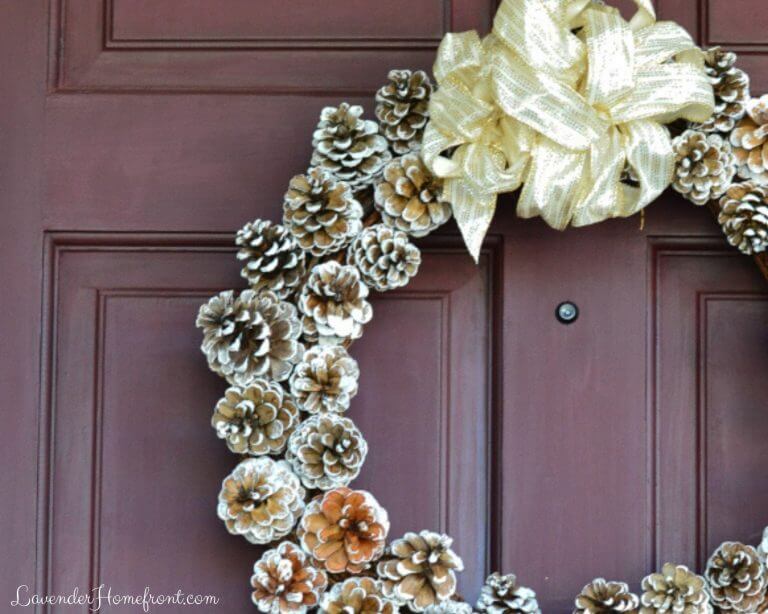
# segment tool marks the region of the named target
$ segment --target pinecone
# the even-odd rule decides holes
[[[308,346],[313,346],[319,344],[319,336],[316,323],[311,317],[301,313],[302,331],[301,340]]]
[[[713,610],[707,592],[704,578],[691,571],[685,566],[665,563],[660,573],[654,573],[645,577],[642,582],[642,589],[640,614],[655,614],[659,613],[682,614],[711,614]]]
[[[765,568],[754,547],[735,542],[724,542],[711,556],[706,567],[705,574],[712,605],[722,611],[733,610],[739,612],[754,612],[764,599],[767,580]]]
[[[432,85],[426,73],[422,71],[398,70],[391,70],[388,75],[389,82],[377,90],[375,113],[379,121],[382,132],[389,142],[393,151],[399,155],[420,150],[423,133],[429,117],[428,110],[429,99],[432,92]]]
[[[760,186],[751,181],[732,185],[720,200],[720,209],[718,220],[730,244],[737,247],[742,252],[749,255],[766,251],[768,247],[768,186]]]
[[[357,575],[370,566],[371,562],[379,558],[384,551],[386,538],[390,527],[387,513],[370,492],[342,487],[327,492],[321,497],[317,497],[308,504],[297,529],[297,534],[303,548],[307,552],[322,565],[327,572],[335,574],[349,572]]]
[[[391,158],[386,138],[379,134],[378,127],[374,121],[362,119],[363,107],[341,103],[338,108],[327,107],[322,110],[319,123],[313,134],[313,152],[311,164],[323,168],[337,179],[348,183],[352,190],[356,192],[372,184],[381,173],[384,166]]]
[[[291,613],[304,614],[308,609],[316,606],[327,585],[327,577],[325,573],[313,566],[307,556],[297,545],[287,541],[279,544],[277,548],[266,551],[254,565],[254,572],[251,578],[252,600],[260,611],[270,614],[278,614]]]
[[[381,213],[383,222],[389,226],[403,231],[414,237],[424,237],[451,218],[451,206],[442,200],[442,183],[440,179],[433,177],[417,154],[409,154],[392,160],[384,169],[383,179],[376,185],[374,195],[376,209]]]
[[[368,451],[367,443],[360,432],[351,420],[334,414],[321,414],[312,417],[301,423],[290,437],[286,457],[306,488],[325,490],[346,486],[358,476]]]
[[[473,614],[473,609],[469,604],[465,602],[453,599],[450,599],[428,607],[424,609],[424,614]]]
[[[212,419],[212,426],[216,429],[218,437],[225,440],[230,451],[239,454],[249,454],[254,456],[282,453],[286,447],[289,437],[299,421],[299,412],[293,399],[275,382],[262,379],[257,379],[246,387],[233,386],[227,389],[224,396],[218,401]]]
[[[365,577],[352,577],[334,585],[324,596],[321,606],[321,611],[330,614],[396,614],[397,610],[396,605],[390,600],[383,596],[380,583],[376,579]]]
[[[290,380],[291,393],[303,410],[311,414],[330,412],[341,414],[349,408],[350,401],[358,392],[359,369],[357,363],[347,352],[343,346],[313,346],[305,352],[303,357],[294,370]]]
[[[575,607],[574,614],[606,614],[614,612],[632,613],[637,612],[639,601],[638,596],[630,592],[627,584],[622,582],[609,582],[602,578],[598,578],[585,586],[575,601]]]
[[[757,549],[758,553],[766,568],[768,574],[768,526],[764,530],[762,540]]]
[[[361,273],[364,282],[370,287],[381,292],[405,286],[418,271],[421,260],[421,254],[418,248],[410,242],[406,233],[389,227],[383,224],[376,224],[365,229],[355,238],[348,250],[348,263],[357,266]]]
[[[730,144],[719,135],[687,130],[673,140],[673,148],[676,156],[675,175],[672,185],[675,190],[697,205],[704,205],[710,200],[721,197],[730,185],[736,170],[735,161]]]
[[[360,204],[354,197],[348,184],[337,180],[322,169],[310,168],[306,174],[294,176],[290,181],[289,188],[284,197],[283,222],[301,247],[316,256],[323,256],[344,248],[362,229],[363,210]]]
[[[298,341],[301,329],[296,308],[290,303],[281,300],[271,291],[257,292],[244,289],[237,298],[230,289],[213,297],[200,308],[195,325],[203,331],[202,351],[206,355],[210,369],[222,376],[232,385],[247,386],[256,379],[267,376],[277,381],[283,381],[289,377],[293,366],[300,358],[304,348]]]
[[[463,563],[460,557],[451,549],[452,539],[446,535],[422,530],[419,534],[411,532],[407,533],[401,538],[393,541],[388,549],[388,555],[378,563],[377,572],[382,581],[384,594],[401,604],[406,605],[415,612],[423,612],[427,607],[437,605],[451,598],[456,591],[456,580],[455,571],[463,571]]]
[[[512,574],[502,575],[496,571],[487,578],[481,592],[476,607],[477,612],[486,612],[490,614],[542,614],[537,601],[535,592],[528,588],[518,586],[516,576]]]
[[[288,535],[304,510],[305,491],[302,487],[298,478],[291,470],[289,464],[284,461],[275,461],[268,457],[260,457],[243,460],[222,483],[217,512],[220,519],[224,520],[228,531],[235,535],[241,535],[253,544],[265,544]]]
[[[286,299],[297,289],[305,273],[306,254],[285,227],[265,220],[257,220],[248,223],[237,232],[236,243],[240,248],[236,257],[245,263],[240,273],[249,283],[253,290],[272,290],[279,298]]]
[[[740,177],[753,181],[761,185],[768,185],[768,94],[760,98],[751,100],[748,105],[747,114],[737,125],[730,136],[730,141],[734,148],[734,152],[738,165],[738,173]]]
[[[353,266],[342,265],[335,261],[328,261],[317,265],[313,268],[299,298],[299,309],[314,320],[321,343],[326,342],[336,343],[346,340],[359,338],[362,334],[362,326],[372,319],[372,307],[366,299],[369,293],[368,287],[361,281],[358,269]]]
[[[749,78],[747,74],[734,66],[737,58],[735,53],[725,51],[718,46],[705,51],[705,68],[714,90],[715,100],[714,114],[706,123],[692,125],[697,129],[706,132],[729,132],[734,129],[735,122],[743,117],[750,97],[749,88]]]

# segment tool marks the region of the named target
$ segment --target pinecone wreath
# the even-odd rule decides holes
[[[673,148],[676,156],[675,171],[672,187],[696,205],[702,205],[723,195],[731,183],[736,171],[735,159],[730,144],[719,135],[687,130],[673,140]]]
[[[306,174],[294,176],[290,181],[288,190],[285,195],[283,220],[285,225],[296,239],[300,247],[315,256],[323,256],[344,248],[362,229],[363,208],[354,197],[348,184],[337,180],[322,169],[312,168]]]
[[[421,254],[418,248],[410,242],[406,233],[389,227],[383,224],[376,224],[365,229],[355,238],[348,250],[348,263],[354,265],[360,270],[364,282],[370,287],[381,292],[405,286],[418,271],[421,261]]]
[[[645,577],[642,582],[642,589],[640,614],[655,614],[659,613],[680,614],[711,614],[713,610],[706,591],[704,578],[697,575],[684,566],[665,563],[660,573],[654,573]]]
[[[325,594],[321,606],[321,611],[327,614],[394,614],[398,611],[396,605],[382,594],[381,585],[377,580],[367,577],[352,577],[336,584]]]
[[[748,74],[734,66],[738,56],[734,53],[725,51],[718,46],[707,50],[705,54],[705,67],[714,90],[715,100],[714,114],[708,121],[702,124],[697,124],[693,127],[706,132],[720,132],[727,133],[733,130],[735,123],[744,116],[747,103],[750,98],[749,88],[750,84]]]
[[[233,385],[247,386],[258,378],[269,376],[276,381],[283,381],[289,377],[294,364],[300,359],[304,347],[298,341],[301,329],[296,308],[293,304],[281,300],[271,291],[256,292],[252,290],[244,290],[237,298],[232,290],[216,295],[200,308],[195,325],[203,331],[203,340],[201,348],[208,360],[209,367]]]
[[[236,235],[236,243],[240,248],[236,257],[244,263],[241,273],[253,290],[272,290],[280,299],[286,299],[293,293],[301,282],[305,272],[306,253],[298,244],[285,227],[265,220],[257,220],[247,223]]]
[[[254,544],[265,544],[284,537],[290,533],[297,520],[304,510],[305,491],[286,461],[275,461],[267,457],[260,457],[243,460],[222,483],[217,512],[231,534],[241,535]]]
[[[455,571],[463,571],[463,563],[460,557],[451,549],[452,539],[446,535],[422,530],[420,533],[407,533],[401,538],[393,541],[388,549],[388,555],[378,563],[377,572],[383,583],[384,594],[415,612],[423,612],[428,606],[434,606],[451,599],[456,589],[456,578]]]
[[[300,424],[290,437],[286,457],[306,488],[325,490],[346,486],[358,476],[368,451],[367,443],[360,432],[351,420],[334,414],[320,414],[309,418]]]
[[[422,136],[429,117],[428,110],[429,99],[432,92],[432,85],[425,71],[391,70],[388,75],[388,83],[381,87],[376,94],[375,113],[379,121],[383,134],[390,143],[392,150],[399,155],[420,150]]]
[[[720,208],[718,219],[729,243],[737,247],[742,253],[750,255],[764,252],[768,247],[768,186],[757,185],[753,182],[743,182],[732,185],[720,200]]]
[[[734,148],[734,152],[738,165],[738,173],[740,177],[750,180],[761,185],[768,185],[768,94],[758,99],[751,100],[748,106],[747,116],[742,119],[730,135],[730,140]]]
[[[502,575],[495,572],[487,578],[481,592],[476,607],[477,612],[486,612],[490,614],[542,614],[537,601],[535,592],[528,588],[518,586],[515,574]]]
[[[605,614],[617,612],[626,613],[638,611],[639,599],[635,594],[631,593],[627,583],[607,581],[602,578],[598,578],[585,586],[575,600],[574,614]]]
[[[358,393],[359,368],[355,359],[351,357],[343,346],[332,345],[328,346],[315,346],[306,351],[301,361],[296,366],[290,380],[291,392],[303,410],[311,414],[329,412],[341,414],[349,408],[351,399]]]
[[[442,199],[442,181],[432,176],[417,154],[409,154],[395,159],[386,166],[382,180],[376,185],[374,195],[375,206],[382,216],[382,221],[389,226],[401,230],[414,237],[423,237],[449,220],[451,216],[451,206]]]
[[[378,126],[374,121],[362,119],[363,107],[356,105],[350,105],[344,101],[338,108],[327,107],[322,110],[320,120],[313,134],[312,144],[314,148],[311,164],[327,171],[338,180],[348,183],[352,190],[356,192],[370,186],[380,175],[385,165],[391,158],[386,138],[379,134]]]
[[[299,421],[299,412],[295,403],[279,384],[269,380],[258,379],[246,387],[234,386],[227,389],[224,396],[218,401],[212,419],[212,426],[216,429],[218,437],[225,440],[230,451],[239,454],[261,455],[282,453],[292,432]]]
[[[724,542],[711,556],[706,567],[705,574],[712,604],[717,608],[724,611],[733,610],[737,612],[755,612],[764,600],[768,579],[764,565],[754,547],[735,542]]]
[[[316,606],[327,585],[327,575],[312,565],[307,555],[295,544],[287,541],[279,544],[277,548],[266,551],[254,565],[254,572],[251,578],[252,600],[260,611],[270,614],[294,613],[301,614]]]

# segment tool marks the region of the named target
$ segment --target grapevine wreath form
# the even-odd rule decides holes
[[[333,614],[412,612],[447,613],[540,613],[535,592],[519,584],[513,574],[489,576],[474,607],[456,594],[456,575],[464,566],[449,536],[428,530],[391,537],[388,514],[372,493],[351,487],[368,453],[367,441],[347,413],[358,390],[359,366],[348,350],[374,316],[368,294],[404,287],[419,269],[422,255],[412,239],[426,236],[454,215],[470,252],[476,259],[499,193],[522,189],[516,210],[521,217],[540,216],[556,229],[636,214],[670,185],[692,203],[712,207],[729,242],[745,254],[763,256],[768,244],[768,97],[750,98],[748,76],[736,66],[736,55],[718,48],[701,51],[682,28],[671,22],[656,22],[649,0],[635,0],[639,10],[629,22],[599,0],[503,0],[490,35],[482,40],[473,32],[445,36],[434,69],[437,88],[423,71],[394,70],[376,96],[375,121],[363,118],[363,108],[345,103],[323,109],[312,137],[313,152],[308,171],[291,178],[284,200],[282,225],[258,219],[237,232],[238,258],[249,289],[221,292],[201,307],[197,320],[209,366],[230,384],[214,409],[212,424],[219,438],[242,460],[222,483],[217,512],[229,532],[256,544],[273,544],[253,566],[252,600],[258,610],[274,614],[318,609]],[[671,562],[644,578],[638,595],[626,583],[595,579],[575,599],[574,612],[768,612],[768,529],[761,546],[725,542],[711,555],[703,575]]]

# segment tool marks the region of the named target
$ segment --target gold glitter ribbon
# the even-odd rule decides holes
[[[703,68],[703,55],[683,28],[673,22],[657,22],[650,0],[635,0],[638,11],[628,23],[616,9],[588,0],[503,0],[495,17],[492,33],[481,40],[475,31],[446,35],[439,48],[433,71],[439,86],[430,103],[430,118],[422,144],[422,158],[433,173],[444,179],[444,198],[449,201],[469,251],[476,261],[494,213],[498,194],[523,188],[517,206],[518,215],[525,218],[540,216],[555,229],[591,224],[613,217],[629,217],[650,203],[671,183],[674,165],[670,134],[663,125],[679,118],[700,122],[711,116],[714,104],[712,88]],[[637,186],[620,181],[626,166],[631,167]]]

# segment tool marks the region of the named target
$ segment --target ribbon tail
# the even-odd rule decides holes
[[[478,263],[482,244],[492,220],[495,211],[497,198],[495,194],[491,193],[480,196],[474,193],[462,179],[450,179],[445,182],[444,191],[444,196],[452,205],[453,214],[468,250],[474,261]]]

